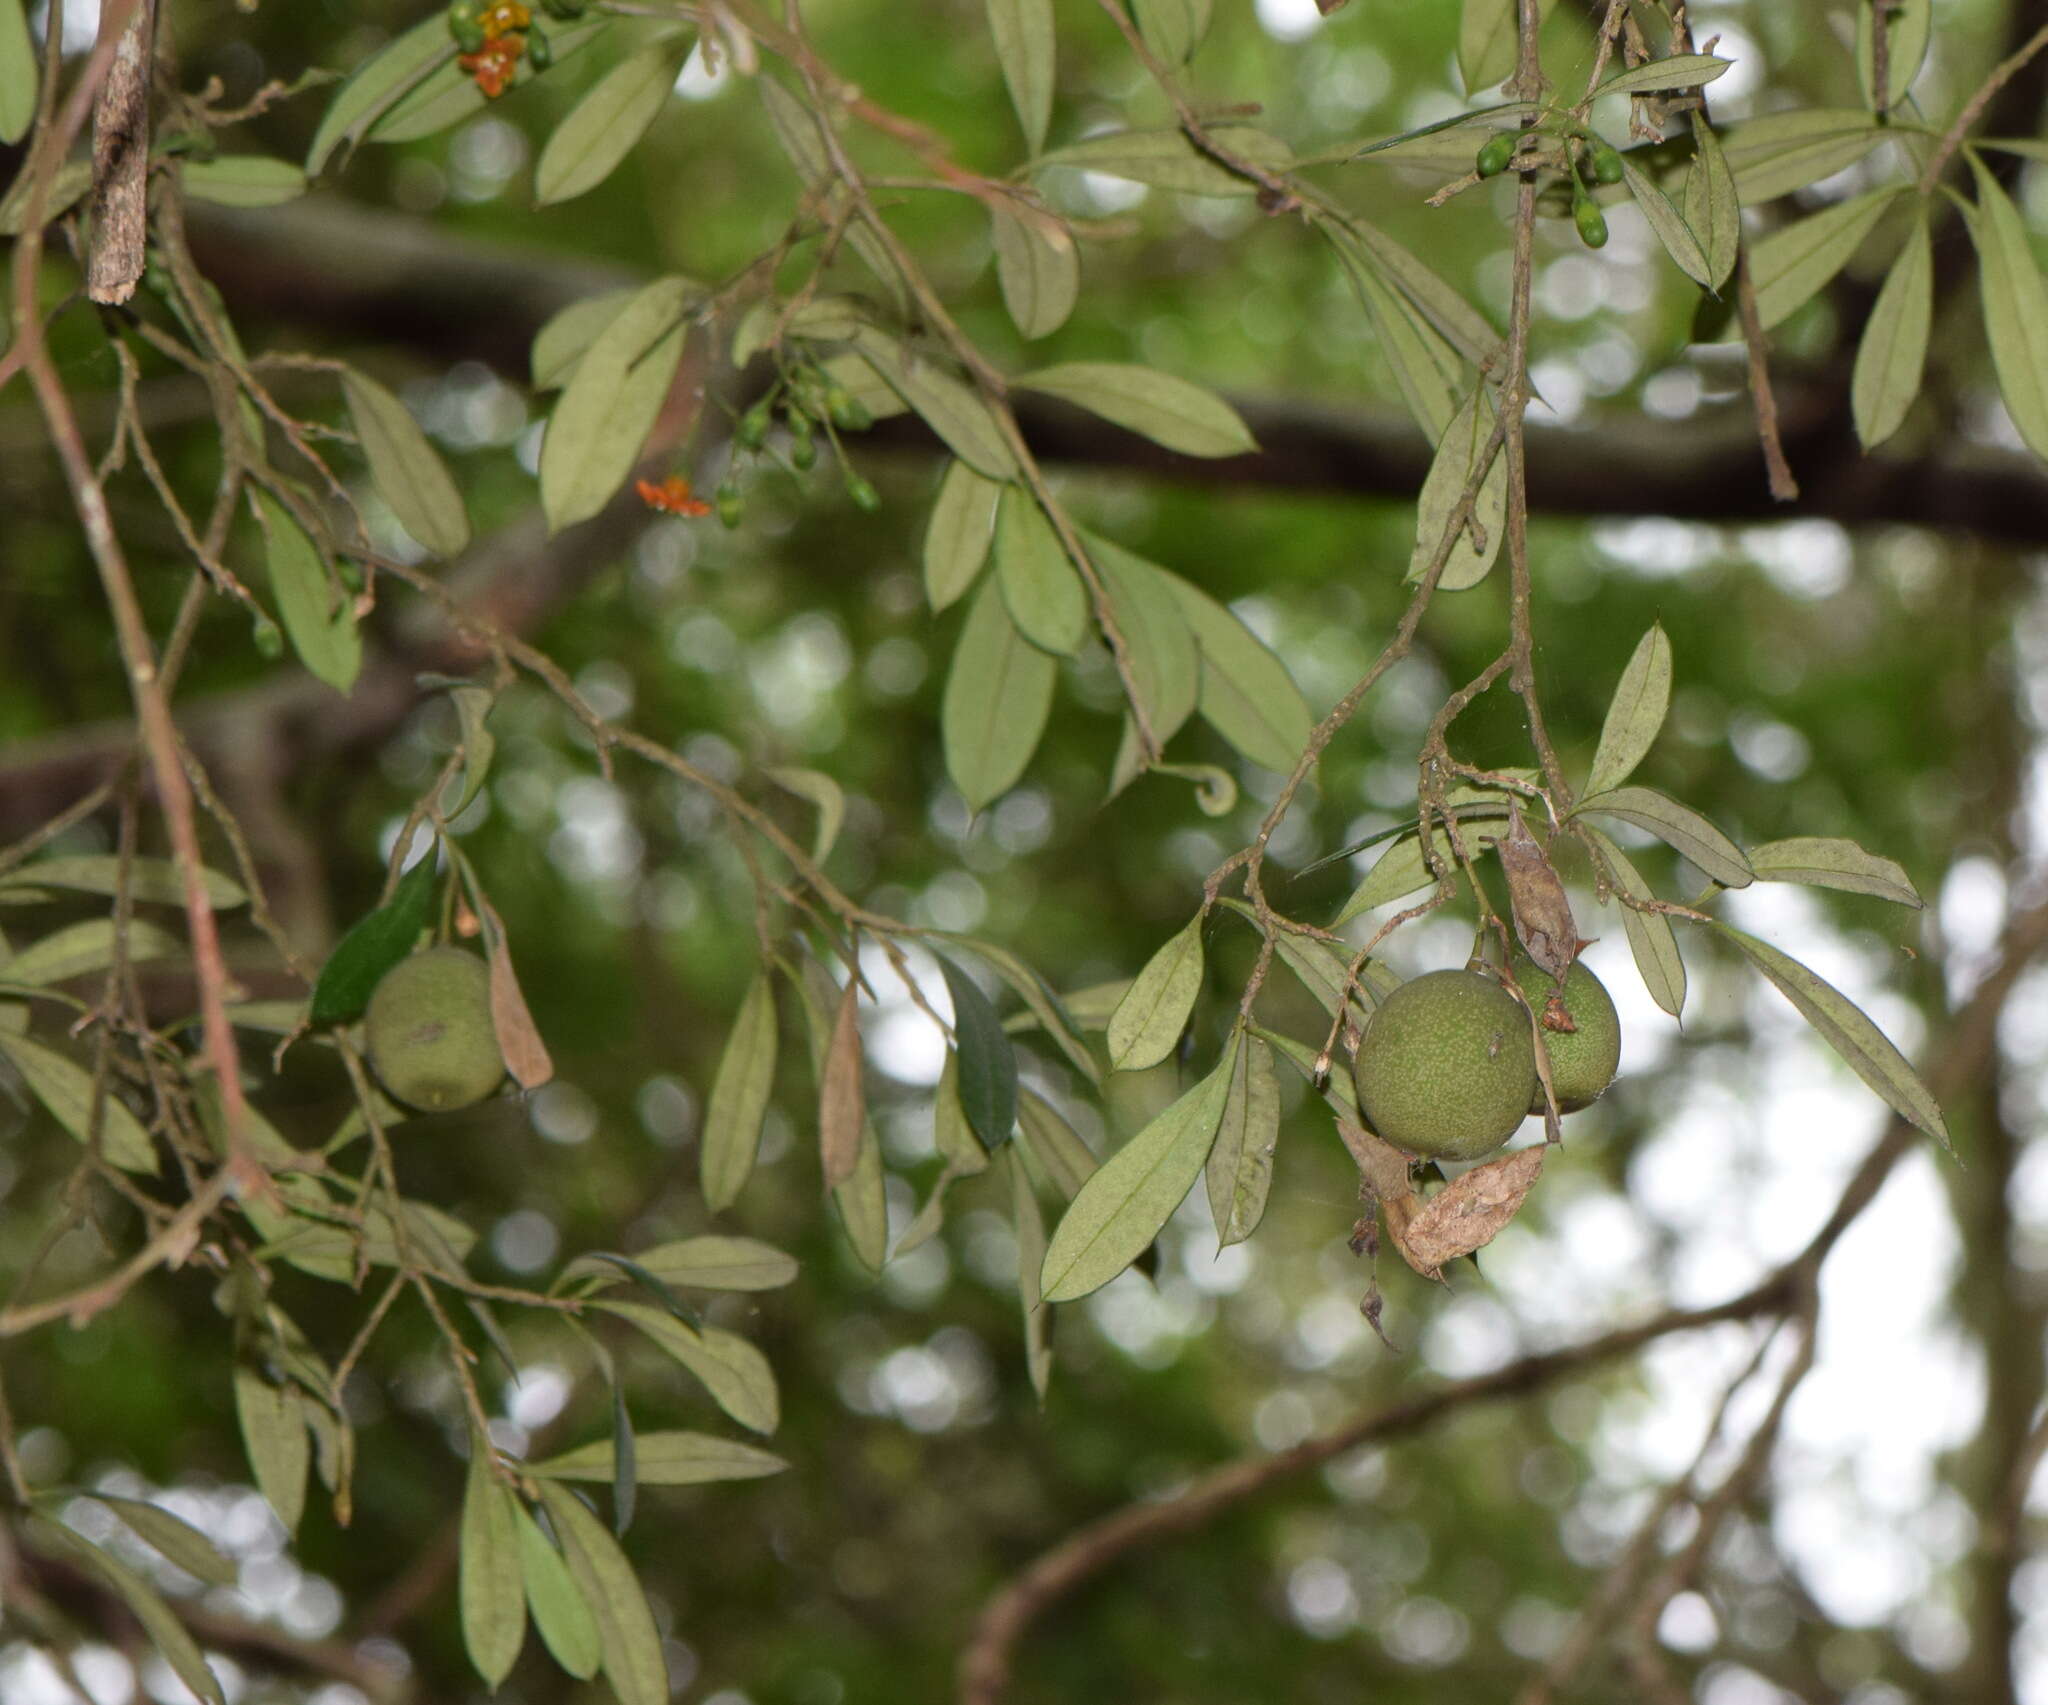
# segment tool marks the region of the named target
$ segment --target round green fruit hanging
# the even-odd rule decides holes
[[[1573,961],[1560,992],[1552,976],[1526,958],[1517,958],[1513,975],[1541,1021],[1554,990],[1561,993],[1561,1010],[1576,1028],[1567,1032],[1541,1024],[1560,1113],[1582,1110],[1598,1098],[1615,1078],[1620,1056],[1620,1032],[1616,1009],[1603,984],[1583,961]],[[1545,1110],[1541,1083],[1537,1083],[1528,1110],[1539,1115]]]
[[[416,953],[390,970],[373,990],[365,1018],[367,1054],[378,1079],[396,1100],[423,1111],[441,1111],[470,1106],[497,1088],[506,1071],[491,1015],[488,968],[480,958],[457,947],[443,946]]]
[[[1528,1015],[1496,981],[1473,970],[1447,970],[1425,974],[1399,986],[1378,1005],[1368,1022],[1353,1069],[1360,1105],[1375,1131],[1389,1143],[1418,1156],[1473,1161],[1499,1149],[1524,1119],[1537,1084],[1533,1039]]]

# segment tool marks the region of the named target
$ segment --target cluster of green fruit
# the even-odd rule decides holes
[[[1566,163],[1570,174],[1572,217],[1580,238],[1588,247],[1599,248],[1606,244],[1609,232],[1603,211],[1586,188],[1586,178],[1604,187],[1622,183],[1625,171],[1620,153],[1603,139],[1588,132],[1577,139],[1578,147],[1566,150]],[[1502,132],[1491,137],[1478,150],[1474,168],[1481,178],[1497,176],[1513,165],[1521,133]]]
[[[379,1081],[396,1100],[422,1111],[445,1111],[473,1105],[496,1089],[507,1073],[491,1010],[489,972],[483,960],[457,946],[441,946],[414,953],[385,974],[373,991],[365,1015],[366,1052]]]
[[[1469,1161],[1499,1149],[1527,1115],[1545,1111],[1530,1014],[1494,978],[1474,969],[1430,972],[1403,984],[1378,1005],[1367,1025],[1353,1066],[1360,1107],[1375,1131],[1388,1142],[1417,1156]],[[1618,1018],[1611,998],[1592,970],[1574,961],[1559,990],[1548,974],[1524,958],[1514,968],[1515,979],[1536,1011],[1560,1112],[1578,1111],[1596,1099],[1614,1079],[1621,1051]],[[1560,1008],[1571,1029],[1551,1029]]]
[[[770,389],[738,418],[733,435],[736,448],[757,458],[768,451],[767,441],[778,412],[789,436],[788,462],[799,473],[813,468],[818,454],[814,435],[821,430],[842,467],[848,495],[859,508],[871,512],[880,507],[880,496],[873,484],[852,468],[838,439],[839,431],[863,431],[873,424],[872,411],[841,383],[811,365],[799,365],[785,372]],[[726,527],[737,527],[744,514],[744,493],[737,478],[729,475],[715,493],[717,513]]]

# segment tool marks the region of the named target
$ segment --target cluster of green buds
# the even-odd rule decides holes
[[[1595,133],[1574,125],[1563,149],[1565,165],[1570,178],[1572,219],[1580,238],[1588,247],[1601,248],[1609,237],[1604,213],[1586,186],[1586,179],[1605,187],[1623,182],[1624,170],[1621,153]],[[1489,137],[1478,149],[1474,168],[1480,179],[1501,175],[1515,163],[1522,132],[1500,132]],[[1535,165],[1536,155],[1524,155],[1523,170]]]
[[[818,457],[817,439],[821,431],[842,468],[849,497],[863,510],[872,511],[880,506],[880,495],[872,484],[852,468],[839,441],[839,432],[864,430],[873,424],[872,412],[840,382],[808,362],[788,370],[740,416],[733,431],[736,448],[756,458],[765,453],[781,457],[767,444],[778,415],[788,436],[787,464],[800,473],[814,468]],[[743,514],[743,493],[736,479],[728,476],[715,493],[718,514],[727,527],[737,526]]]
[[[511,85],[522,57],[538,71],[549,69],[555,59],[552,42],[523,0],[449,0],[444,17],[458,48],[458,66],[488,98],[495,98]],[[572,20],[584,13],[589,0],[541,0],[542,9],[559,22]]]

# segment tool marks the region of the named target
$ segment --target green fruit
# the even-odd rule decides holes
[[[764,442],[772,422],[772,398],[763,398],[749,408],[741,418],[735,432],[736,439],[744,448],[758,450]]]
[[[870,482],[858,474],[849,473],[846,482],[846,489],[850,498],[858,508],[868,512],[875,512],[881,505],[880,494]]]
[[[1624,175],[1623,162],[1619,152],[1603,140],[1596,138],[1589,143],[1588,150],[1590,174],[1598,184],[1610,186],[1622,182]]]
[[[536,72],[548,70],[554,62],[553,46],[547,34],[535,23],[528,30],[526,40],[526,56]]]
[[[1562,1007],[1577,1028],[1569,1033],[1542,1027],[1560,1113],[1581,1110],[1598,1098],[1615,1078],[1620,1056],[1620,1035],[1617,1011],[1603,984],[1581,960],[1573,962],[1562,988]],[[1526,958],[1517,959],[1514,976],[1539,1018],[1556,986],[1551,975]],[[1542,1088],[1538,1082],[1528,1110],[1539,1114],[1544,1111]]]
[[[479,20],[482,0],[454,0],[446,9],[446,22],[461,52],[468,53],[480,52],[487,42]]]
[[[1529,1016],[1497,982],[1472,970],[1430,972],[1403,984],[1380,1003],[1368,1023],[1353,1066],[1359,1101],[1371,1125],[1386,1141],[1415,1155],[1474,1161],[1498,1149],[1521,1123],[1537,1083]]]
[[[729,529],[736,529],[741,523],[744,513],[744,496],[741,488],[735,481],[727,480],[718,487],[715,496],[716,509],[722,525]]]
[[[1604,246],[1608,239],[1607,223],[1599,206],[1590,199],[1581,199],[1574,202],[1572,213],[1579,237],[1586,246],[1597,249]]]
[[[488,968],[480,958],[457,947],[438,947],[416,953],[387,972],[371,995],[365,1021],[368,1056],[378,1078],[395,1099],[421,1110],[439,1111],[472,1105],[492,1092],[506,1071],[491,1017]]]
[[[1515,148],[1515,136],[1504,133],[1491,138],[1477,151],[1476,170],[1480,177],[1493,177],[1506,170],[1511,161]]]

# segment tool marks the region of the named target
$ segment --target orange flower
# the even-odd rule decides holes
[[[517,0],[498,0],[495,4],[489,5],[478,14],[477,22],[487,40],[494,40],[527,30],[531,23],[531,14],[528,7]]]
[[[459,56],[458,63],[463,72],[471,77],[487,98],[497,98],[512,81],[525,45],[523,35],[493,36],[480,51]]]
[[[694,497],[690,482],[682,476],[672,475],[659,482],[638,479],[635,486],[636,493],[647,506],[660,512],[689,517],[699,517],[711,513],[712,505]]]

